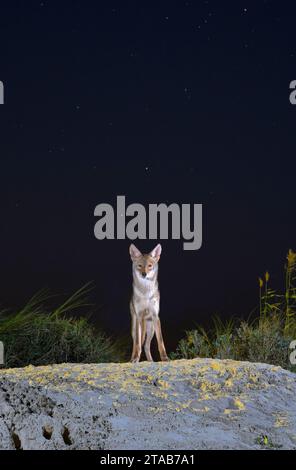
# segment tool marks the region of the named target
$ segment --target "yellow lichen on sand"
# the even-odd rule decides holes
[[[260,372],[256,371],[250,364],[238,362],[231,360],[203,359],[198,358],[191,360],[180,360],[161,363],[154,363],[142,362],[138,364],[126,363],[84,364],[72,364],[68,363],[56,365],[34,367],[28,366],[22,369],[8,369],[1,372],[11,380],[15,381],[21,378],[27,380],[30,386],[39,385],[54,390],[61,391],[74,390],[78,393],[82,393],[87,389],[91,388],[102,391],[102,393],[113,393],[130,394],[140,397],[145,395],[145,399],[155,397],[166,402],[175,402],[177,397],[180,404],[178,408],[187,407],[182,401],[182,393],[183,387],[190,388],[195,401],[207,401],[220,399],[239,393],[242,379],[245,388],[255,388],[265,386],[260,379]],[[238,402],[236,409],[243,410],[244,406],[243,402]]]
[[[286,414],[280,413],[275,413],[275,420],[274,427],[276,428],[285,427],[289,426],[289,419]]]
[[[235,407],[240,410],[244,410],[245,408],[245,404],[239,399],[238,398],[234,399],[234,403],[233,401]]]

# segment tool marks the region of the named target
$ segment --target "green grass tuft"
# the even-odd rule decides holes
[[[246,361],[270,363],[296,372],[296,366],[290,363],[290,344],[296,337],[296,254],[290,249],[285,267],[285,293],[278,293],[269,287],[270,274],[266,272],[263,278],[259,277],[259,314],[257,318],[247,320],[233,319],[223,322],[218,316],[214,317],[214,327],[208,331],[199,326],[193,330],[185,332],[185,338],[181,339],[175,352],[170,355],[172,359],[184,358],[209,357],[223,359],[230,359]]]
[[[4,343],[5,359],[5,367],[21,367],[31,364],[36,366],[64,362],[78,362],[83,363],[120,361],[123,357],[117,342],[110,339],[101,331],[96,329],[85,317],[73,317],[73,311],[83,309],[90,306],[87,296],[90,290],[90,285],[88,284],[77,291],[59,306],[49,309],[47,305],[52,296],[45,290],[38,292],[20,311],[12,313],[5,311],[0,312],[0,340]]]

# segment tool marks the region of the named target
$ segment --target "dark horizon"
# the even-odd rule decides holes
[[[289,83],[296,78],[296,58],[295,37],[296,6],[291,2],[283,6],[274,1],[243,2],[191,1],[163,2],[159,5],[131,2],[76,2],[2,2],[0,9],[0,80],[4,83],[5,103],[0,106],[1,204],[1,307],[19,307],[43,286],[58,294],[70,294],[90,280],[95,287],[91,297],[98,309],[92,320],[114,337],[129,333],[129,299],[132,284],[129,240],[96,240],[94,236],[94,207],[100,203],[116,204],[116,195],[125,195],[128,203],[203,203],[203,245],[199,251],[183,251],[182,240],[134,240],[141,251],[149,251],[159,242],[164,246],[160,262],[161,316],[167,348],[172,350],[185,331],[199,324],[208,325],[216,312],[225,319],[235,316],[247,317],[258,304],[258,276],[269,270],[272,288],[281,289],[284,285],[283,269],[288,248],[296,249],[295,188],[295,129],[296,107],[289,102]]]

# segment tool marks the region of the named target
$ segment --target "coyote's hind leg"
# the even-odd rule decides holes
[[[161,361],[168,361],[169,359],[167,355],[164,343],[161,329],[161,325],[159,317],[156,317],[154,320],[154,324],[156,335],[158,346],[159,353],[160,355]]]

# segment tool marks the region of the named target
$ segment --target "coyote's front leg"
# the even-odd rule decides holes
[[[139,362],[141,354],[142,345],[141,344],[141,324],[137,315],[132,306],[131,308],[132,320],[132,330],[131,330],[133,341],[133,347],[132,354],[130,362]]]

